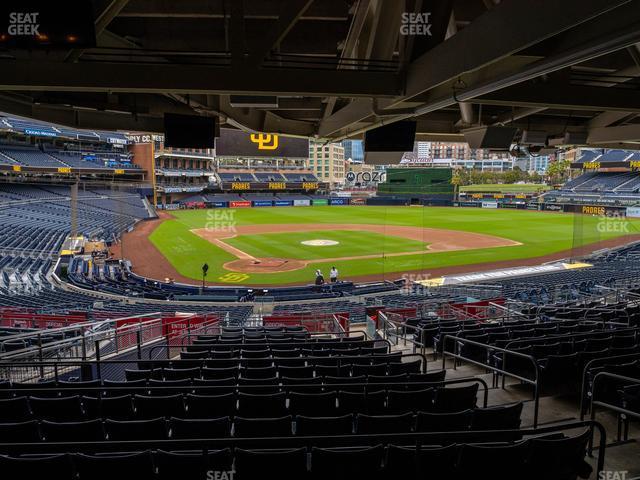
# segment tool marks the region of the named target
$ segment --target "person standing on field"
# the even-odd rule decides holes
[[[330,282],[332,283],[336,283],[338,278],[338,271],[336,267],[334,266],[333,266],[330,271]]]

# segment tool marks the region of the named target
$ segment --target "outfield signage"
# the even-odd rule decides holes
[[[499,208],[498,207],[498,203],[494,201],[483,201],[481,205],[482,208],[495,209]]]
[[[276,200],[274,204],[276,206],[292,206],[293,202],[288,200]]]
[[[229,207],[232,208],[248,208],[252,206],[250,201],[232,201],[230,202],[229,203]]]
[[[293,200],[293,206],[310,206],[311,204],[311,200],[305,199],[295,199],[297,200]]]
[[[626,210],[626,216],[629,217],[637,218],[640,217],[640,207],[627,207]]]
[[[256,207],[269,207],[273,205],[273,202],[270,200],[254,200],[253,202],[253,206]]]
[[[211,202],[206,202],[206,205],[210,207],[219,208],[223,208],[228,206],[228,202],[222,201],[213,201]]]
[[[251,187],[249,182],[232,182],[231,185],[231,190],[250,190]]]
[[[351,198],[350,200],[350,204],[353,205],[366,205],[366,199],[364,198]]]
[[[57,137],[57,133],[55,132],[43,130],[29,129],[24,129],[24,133],[27,135],[35,136],[52,137]]]
[[[537,203],[527,203],[526,205],[526,209],[529,210],[539,210],[539,204]]]
[[[477,208],[481,206],[482,205],[478,202],[467,202],[461,201],[463,202],[459,202],[459,206],[462,207],[475,207]]]
[[[332,205],[348,205],[349,203],[349,199],[347,198],[333,198],[329,199],[329,204]]]
[[[238,157],[264,157],[281,158],[285,157],[290,158],[308,158],[309,154],[309,140],[306,138],[289,137],[271,133],[250,133],[238,130],[222,128],[220,130],[220,137],[216,139],[216,143],[215,147],[217,156]]]
[[[313,199],[313,205],[321,206],[325,206],[328,205],[328,199]]]
[[[543,209],[545,210],[558,212],[559,211],[563,211],[564,209],[565,208],[561,205],[555,204],[545,204],[547,203],[543,204]]]

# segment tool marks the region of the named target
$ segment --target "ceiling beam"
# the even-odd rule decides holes
[[[261,43],[255,47],[249,58],[248,62],[255,66],[261,65],[265,57],[275,48],[276,48],[305,12],[312,4],[314,0],[291,0],[282,3],[280,12],[277,19],[273,24],[264,38],[261,39]]]
[[[634,142],[640,142],[640,124],[636,124],[632,125],[628,125],[612,127],[604,127],[591,129],[588,135],[587,142],[590,144],[615,143]]]
[[[401,75],[391,72],[377,72],[346,70],[310,70],[279,68],[258,70],[240,67],[223,68],[200,65],[177,65],[98,63],[61,63],[23,60],[0,62],[0,90],[13,91],[66,91],[89,92],[193,93],[210,94],[257,94],[360,97],[358,96],[395,96],[401,91]]]
[[[567,30],[630,1],[631,0],[564,0],[559,2],[555,0],[519,0],[500,3],[443,43],[436,46],[414,61],[408,68],[406,90],[404,99],[410,98],[466,73],[480,68],[561,32]]]
[[[628,111],[607,111],[598,115],[589,121],[588,126],[591,129],[603,127],[607,127],[611,125],[632,115],[632,113]]]
[[[575,110],[603,110],[607,111],[640,112],[640,91],[612,88],[605,88],[577,85],[560,85],[555,82],[545,83],[538,82],[534,83],[527,82],[492,92],[469,100],[470,103],[490,105],[553,108]]]
[[[102,12],[95,21],[95,33],[96,39],[99,39],[102,34],[113,20],[122,10],[128,4],[129,0],[111,0],[107,7]],[[81,57],[85,50],[83,49],[77,49],[70,51],[64,61],[75,62]]]

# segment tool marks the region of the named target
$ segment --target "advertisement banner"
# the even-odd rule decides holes
[[[276,200],[274,204],[276,206],[292,206],[293,202],[288,200]]]
[[[498,203],[497,202],[487,201],[483,201],[481,205],[482,208],[495,209],[499,208],[498,207]]]
[[[328,200],[326,199],[313,199],[313,205],[320,206],[324,206],[328,205]]]
[[[478,202],[468,202],[462,201],[458,203],[460,207],[473,207],[478,208],[482,205]]]
[[[537,203],[527,203],[526,205],[526,209],[529,210],[539,210],[539,204]]]
[[[268,207],[273,206],[273,201],[269,200],[254,200],[253,203],[253,207]]]
[[[228,206],[228,202],[220,201],[213,201],[209,202],[205,202],[206,207],[209,208],[224,208]]]
[[[251,207],[251,201],[232,201],[230,202],[229,203],[229,207],[232,208],[247,208]]]
[[[524,208],[524,207],[523,203],[522,205],[514,203],[510,203],[507,202],[499,204],[502,209],[503,208],[511,209]]]
[[[562,205],[552,204],[546,204],[546,203],[542,206],[544,206],[544,210],[551,211],[559,212],[564,211],[564,209]]]
[[[352,205],[365,205],[366,203],[366,199],[364,198],[351,198],[350,203]]]
[[[347,198],[333,198],[329,199],[329,204],[332,205],[348,205],[349,203],[349,199]]]
[[[293,200],[293,205],[296,206],[309,206],[311,205],[311,201],[307,199],[300,199],[296,200]]]
[[[635,218],[640,217],[640,207],[627,207],[626,210],[626,216],[629,217],[633,217]]]

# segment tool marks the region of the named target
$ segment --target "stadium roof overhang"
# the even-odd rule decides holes
[[[590,145],[638,148],[640,137],[640,4],[638,0],[399,0],[223,0],[166,2],[162,0],[95,0],[97,47],[63,51],[0,51],[0,111],[82,128],[161,131],[163,112],[193,113],[219,116],[224,124],[240,129],[335,139],[360,137],[367,129],[406,118],[416,118],[418,138],[435,141],[462,141],[461,129],[476,124],[515,125],[521,130],[542,131],[549,135],[580,134]],[[277,96],[252,108],[236,103],[230,95]]]

